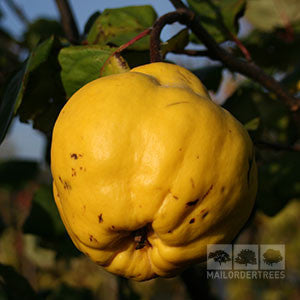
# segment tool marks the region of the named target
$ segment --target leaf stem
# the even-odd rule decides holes
[[[136,42],[147,35],[151,33],[152,28],[148,28],[142,32],[126,43],[122,45],[113,52],[106,60],[102,66],[100,70],[100,77],[101,77],[105,68],[111,59],[111,58],[117,54],[118,54]]]

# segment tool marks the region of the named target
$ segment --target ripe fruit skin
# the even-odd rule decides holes
[[[182,67],[165,63],[153,63],[135,68],[126,73],[103,77],[87,84],[74,94],[63,108],[55,124],[51,151],[54,197],[64,224],[76,247],[110,272],[139,281],[159,276],[174,276],[189,264],[206,260],[206,244],[230,243],[249,217],[254,203],[257,187],[257,173],[252,142],[243,126],[228,112],[211,101],[204,87],[197,77]]]

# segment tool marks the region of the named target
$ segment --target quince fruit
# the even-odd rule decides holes
[[[151,279],[157,276],[169,277],[175,275],[190,264],[205,261],[207,244],[228,243],[236,236],[248,218],[253,206],[257,188],[257,173],[252,142],[243,126],[228,112],[214,103],[197,77],[183,67],[166,63],[153,63],[132,69],[130,72],[100,78],[85,85],[71,97],[62,110],[55,124],[51,151],[54,197],[62,219],[69,234],[77,248],[110,272],[139,281]]]

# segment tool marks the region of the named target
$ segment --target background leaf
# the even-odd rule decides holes
[[[18,299],[31,300],[39,299],[27,280],[22,276],[15,271],[13,267],[2,264],[0,264],[0,295],[1,299],[18,300]],[[2,294],[1,292],[2,289]]]
[[[28,217],[23,226],[23,232],[27,234],[32,234],[38,236],[41,247],[52,249],[57,252],[57,256],[70,257],[79,255],[79,252],[74,245],[69,237],[63,224],[56,206],[52,191],[52,186],[42,185],[34,195],[32,202],[32,208]]]
[[[164,56],[169,52],[175,52],[183,50],[188,44],[189,42],[189,30],[187,29],[183,29],[167,41],[161,44],[161,51],[162,57],[166,57]]]
[[[61,24],[54,20],[39,18],[29,25],[25,33],[24,34],[22,45],[26,47],[31,50],[35,48],[40,42],[44,41],[52,36],[61,37],[65,37]]]
[[[189,6],[199,15],[203,25],[206,29],[218,42],[222,42],[231,38],[229,33],[236,34],[238,30],[238,18],[242,16],[246,4],[246,0],[188,0]],[[191,41],[195,42],[197,40],[194,35]]]
[[[286,27],[288,23],[293,24],[298,21],[300,21],[300,1],[296,0],[248,0],[247,4],[247,8],[245,13],[245,17],[257,28],[264,31],[270,31],[275,28]]]
[[[111,9],[104,10],[94,23],[87,36],[87,43],[92,44],[107,45],[120,46],[124,44],[146,29],[152,26],[157,17],[155,10],[151,6],[145,5],[147,6],[134,6]],[[148,35],[129,47],[132,50],[144,50],[149,49],[149,45],[150,39]]]
[[[270,154],[270,150],[258,158],[259,164],[259,187],[257,199],[258,206],[266,215],[274,215],[280,211],[285,206],[289,200],[298,198],[300,200],[300,166],[299,153],[288,152],[276,153]]]

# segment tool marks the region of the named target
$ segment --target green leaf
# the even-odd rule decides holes
[[[15,113],[17,105],[17,100],[23,84],[23,78],[26,71],[26,64],[23,64],[22,68],[14,75],[7,85],[4,91],[3,96],[0,103],[0,145],[4,139],[11,121],[13,116]]]
[[[269,215],[274,215],[282,209],[290,199],[300,198],[300,164],[299,153],[293,152],[271,153],[271,151],[267,151],[260,160],[259,174],[258,207],[265,213]]]
[[[200,17],[202,24],[205,28],[218,42],[222,42],[226,40],[231,39],[230,34],[236,34],[238,31],[238,20],[243,14],[247,0],[188,0],[189,5]],[[195,37],[191,40],[195,42],[196,38]]]
[[[88,34],[88,33],[91,29],[93,25],[98,18],[101,14],[99,11],[97,11],[93,13],[89,18],[84,27],[84,34]]]
[[[22,69],[14,76],[8,84],[5,90],[0,109],[0,133],[1,141],[3,140],[9,124],[14,114],[18,113],[22,122],[26,122],[33,121],[33,127],[46,133],[50,134],[57,116],[65,101],[64,91],[60,79],[60,68],[57,61],[57,52],[61,45],[52,37],[47,40],[35,48],[27,60],[23,65]]]
[[[258,117],[256,118],[255,118],[246,123],[244,126],[248,131],[254,131],[258,129],[260,123],[260,119]]]
[[[65,234],[65,229],[60,217],[53,197],[52,190],[51,186],[41,186],[38,190],[34,195],[32,203],[32,208],[29,216],[26,221],[23,228],[25,233],[29,233],[44,237],[49,237],[60,236]]]
[[[2,294],[5,298],[4,299],[17,300],[17,299],[32,300],[39,299],[27,280],[22,276],[18,273],[16,271],[13,267],[6,265],[0,263],[0,291],[4,291],[0,295],[2,300]]]
[[[151,6],[145,5],[147,6],[134,6],[103,10],[103,12],[94,23],[88,34],[87,39],[88,43],[90,44],[109,45],[120,46],[126,43],[143,31],[152,26],[157,17],[155,10]],[[149,49],[150,37],[146,36],[129,47],[132,50],[145,50]]]
[[[201,81],[208,90],[212,90],[215,91],[219,88],[222,77],[223,66],[208,66],[207,67],[203,67],[199,69],[193,70],[192,71]]]
[[[165,55],[169,52],[174,52],[183,50],[188,44],[189,42],[189,30],[187,29],[183,29],[167,41],[166,42],[162,44],[161,49],[162,56],[165,57]]]
[[[26,182],[34,179],[37,177],[39,169],[38,167],[38,163],[33,161],[10,160],[10,161],[1,162],[0,165],[0,185],[10,186],[16,189],[17,188],[21,185]]]
[[[250,22],[253,25],[260,30],[266,31],[270,31],[276,28],[284,28],[289,25],[293,24],[298,21],[300,21],[300,2],[297,0],[248,0],[246,9],[245,16]]]
[[[116,49],[105,46],[92,45],[94,46],[75,46],[63,48],[59,54],[59,60],[62,70],[61,75],[62,81],[68,98],[69,97],[84,85],[91,81],[100,77],[100,72],[103,65],[110,56]],[[107,75],[125,72],[129,70],[128,65],[122,57],[118,55],[119,56],[113,56],[110,60],[102,75]]]
[[[57,117],[61,109],[65,103],[65,95],[60,76],[60,67],[57,60],[58,52],[61,47],[60,43],[55,38],[51,37],[36,48],[30,56],[27,62],[26,69],[18,95],[16,108],[22,122],[26,122],[33,121],[33,127],[40,130],[48,135],[50,135]]]

